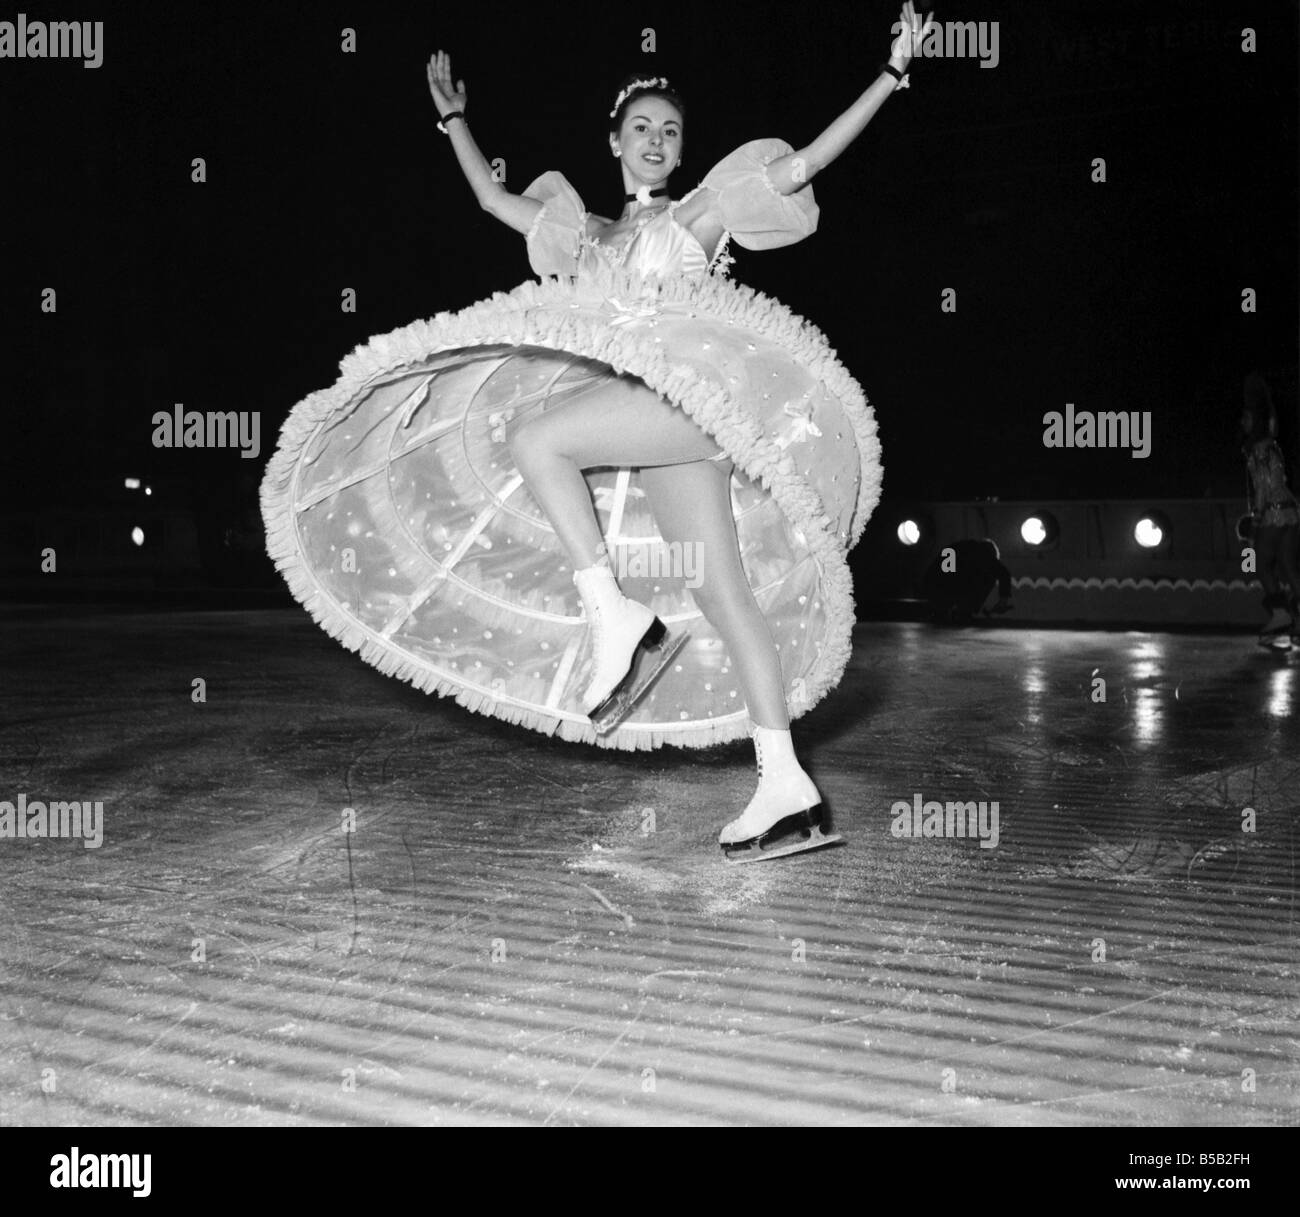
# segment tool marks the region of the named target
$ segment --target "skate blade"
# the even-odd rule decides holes
[[[819,826],[799,830],[768,845],[763,845],[764,837],[722,846],[727,862],[735,864],[742,864],[772,859],[844,842],[842,835],[836,832],[823,832]]]
[[[671,634],[656,648],[639,648],[632,669],[621,685],[591,712],[590,718],[598,736],[604,736],[612,732],[629,716],[665,669],[673,660],[689,638],[689,631],[676,634]]]

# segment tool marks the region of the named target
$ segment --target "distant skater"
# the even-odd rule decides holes
[[[1011,574],[1002,562],[996,542],[986,539],[964,539],[942,548],[926,570],[923,580],[923,591],[929,606],[932,619],[938,622],[968,622],[983,609],[991,593],[997,588],[998,598],[988,612],[1000,614],[1011,610]],[[949,556],[944,552],[949,549],[954,552]]]
[[[1268,388],[1262,377],[1254,376],[1247,380],[1246,403],[1240,418],[1241,444],[1248,472],[1253,546],[1256,558],[1256,573],[1264,591],[1263,606],[1269,614],[1259,636],[1260,645],[1284,651],[1300,640],[1300,505],[1287,483],[1284,455],[1277,441],[1277,418]]]

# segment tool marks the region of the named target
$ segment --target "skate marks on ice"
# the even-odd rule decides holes
[[[1085,844],[1055,865],[1037,871],[1073,878],[1133,881],[1237,882],[1280,891],[1287,881],[1277,866],[1279,835],[1290,842],[1300,804],[1300,759],[1276,758],[1208,771],[1165,783],[1149,804],[1128,817],[1128,832],[1115,823],[1099,834],[1076,824]]]
[[[90,851],[70,842],[6,843],[3,880],[8,898],[29,912],[0,945],[4,971],[16,983],[0,1014],[0,1105],[23,1123],[130,1123],[292,1119],[303,1106],[345,1118],[348,1109],[315,1092],[310,1081],[283,1079],[275,1058],[327,1051],[333,1024],[339,1019],[387,1028],[401,1011],[410,973],[427,964],[432,976],[461,962],[446,950],[506,898],[476,876],[461,883],[465,897],[441,918],[429,912],[429,758],[428,731],[415,736],[406,715],[362,710],[347,718],[311,713],[249,723],[217,711],[200,726],[178,726],[175,715],[126,711],[102,717],[95,731],[49,740],[11,731],[0,740],[0,773],[9,787],[42,793],[89,788],[108,805],[103,848]],[[59,1068],[59,1098],[49,1101],[30,1081],[52,1062]],[[340,808],[356,807],[362,831],[340,832]]]
[[[976,884],[995,863],[990,851],[971,850],[964,841],[931,841],[923,851],[892,839],[887,814],[872,818],[866,809],[889,807],[884,791],[852,772],[835,772],[825,763],[821,780],[835,831],[844,833],[842,842],[749,865],[728,861],[717,841],[717,832],[747,796],[748,772],[739,780],[727,771],[695,773],[689,777],[651,776],[637,782],[630,802],[626,785],[620,787],[624,802],[605,813],[581,807],[584,829],[564,864],[569,871],[640,922],[683,914],[723,920],[734,914],[779,916],[809,905],[857,905],[867,893],[901,898],[968,877]]]
[[[638,783],[634,800],[596,817],[564,866],[590,885],[601,889],[600,878],[632,888],[634,895],[627,898],[651,905],[647,912],[671,908],[717,917],[761,904],[810,878],[803,867],[848,851],[839,846],[771,860],[762,866],[728,863],[716,839],[721,825],[735,814],[731,809],[738,799],[737,783],[731,775],[704,773],[691,782],[681,777],[650,777]]]
[[[1175,805],[1197,803],[1232,809],[1252,806],[1260,810],[1280,813],[1300,811],[1300,757],[1285,757],[1212,770],[1177,781],[1170,786],[1169,801]]]

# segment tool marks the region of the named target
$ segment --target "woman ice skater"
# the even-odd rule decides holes
[[[881,472],[875,422],[865,396],[818,331],[775,301],[727,279],[730,241],[752,250],[791,245],[816,231],[818,213],[810,181],[848,147],[906,75],[933,18],[922,22],[908,0],[887,63],[855,103],[801,150],[772,137],[746,143],[712,168],[695,188],[674,202],[668,182],[682,159],[687,107],[666,78],[647,75],[627,79],[609,112],[609,154],[619,162],[624,208],[614,220],[591,213],[562,174],[548,171],[516,195],[496,181],[468,126],[466,88],[441,50],[428,64],[429,89],[460,166],[482,209],[523,235],[537,282],[371,340],[343,361],[339,383],[300,402],[286,422],[261,490],[270,552],[294,592],[326,630],[379,668],[471,708],[565,738],[614,747],[703,746],[753,734],[759,787],[718,838],[732,860],[767,857],[824,844],[822,798],[794,753],[789,725],[838,683],[849,657],[854,613],[846,558],[879,498]]]

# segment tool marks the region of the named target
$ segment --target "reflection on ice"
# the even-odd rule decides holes
[[[1030,724],[1039,725],[1042,720],[1042,704],[1043,696],[1047,691],[1047,683],[1041,663],[1034,661],[1027,666],[1021,683],[1027,696],[1026,717]]]
[[[1150,689],[1139,689],[1135,691],[1134,709],[1135,736],[1138,743],[1147,744],[1156,742],[1160,736],[1162,725],[1162,716],[1157,691]]]
[[[1133,644],[1129,652],[1130,658],[1135,661],[1152,660],[1165,660],[1165,640],[1160,638],[1144,637]]]
[[[1293,698],[1294,670],[1289,667],[1277,669],[1272,675],[1269,688],[1268,714],[1273,717],[1280,718],[1290,717],[1293,712]]]

